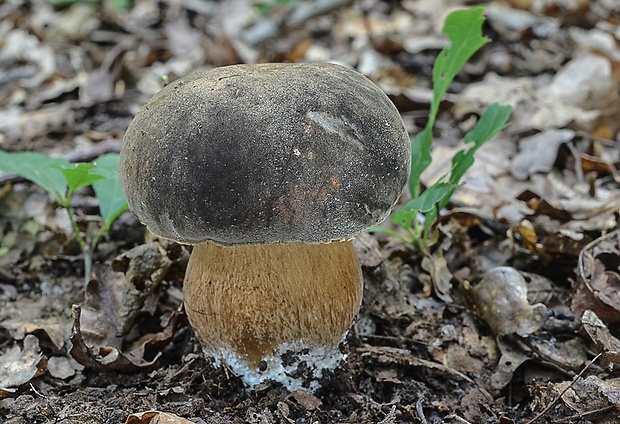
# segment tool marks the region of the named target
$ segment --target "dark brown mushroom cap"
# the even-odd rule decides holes
[[[120,160],[120,176],[130,209],[156,234],[185,243],[195,244],[211,240],[224,244],[287,242],[319,243],[350,238],[384,220],[401,193],[410,170],[410,141],[398,111],[382,91],[358,72],[333,64],[262,64],[228,66],[194,74],[171,83],[151,99],[139,112],[126,132]]]

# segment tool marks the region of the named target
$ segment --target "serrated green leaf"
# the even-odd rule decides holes
[[[130,8],[132,3],[131,0],[111,0],[110,2],[115,9],[120,10],[126,10]]]
[[[57,167],[67,166],[71,164],[69,161],[59,158],[51,158],[35,152],[8,152],[0,150],[0,170],[17,175],[38,185],[50,194],[58,203],[63,203],[66,198],[68,187],[66,179],[62,172]]]
[[[485,44],[489,42],[488,38],[482,36],[482,25],[484,21],[484,6],[469,9],[454,11],[447,16],[442,32],[449,37],[450,44],[440,52],[433,66],[433,96],[429,113],[429,118],[423,131],[416,136],[412,143],[411,170],[409,181],[409,190],[412,198],[416,198],[420,190],[420,177],[423,172],[431,163],[432,128],[435,122],[441,101],[455,77],[470,57]]]
[[[403,205],[398,211],[408,212],[413,210],[425,213],[433,209],[434,206],[453,188],[451,184],[447,183],[437,183],[425,190],[421,195],[414,199],[412,199]]]
[[[455,77],[472,55],[491,40],[482,36],[482,26],[484,22],[484,7],[480,6],[470,9],[453,11],[447,16],[442,31],[450,40],[450,45],[440,52],[433,67],[433,102],[436,108]]]
[[[100,212],[108,229],[121,213],[127,210],[128,206],[120,183],[119,168],[119,155],[114,153],[108,153],[97,158],[93,163],[95,167],[95,171],[106,178],[93,183],[93,187],[100,204]]]
[[[68,192],[67,197],[70,198],[76,189],[90,185],[96,181],[103,179],[105,177],[95,172],[94,165],[90,163],[74,163],[66,165],[58,166],[53,166],[62,172],[68,184]]]
[[[505,128],[512,111],[512,107],[507,105],[501,105],[497,103],[493,103],[485,110],[474,128],[465,135],[464,140],[466,143],[473,142],[479,147],[488,141]]]
[[[473,129],[468,132],[464,138],[465,143],[473,143],[472,147],[465,151],[460,151],[452,158],[452,171],[450,181],[453,185],[458,185],[465,172],[474,164],[474,155],[478,149],[492,138],[499,132],[505,128],[508,120],[512,111],[511,106],[504,106],[494,103],[486,109]]]
[[[397,225],[403,228],[409,228],[414,215],[419,211],[415,210],[403,210],[399,208],[399,209],[392,214],[391,217],[393,224]]]
[[[49,0],[51,4],[57,7],[64,7],[72,5],[78,3],[85,3],[96,4],[100,3],[100,0]]]

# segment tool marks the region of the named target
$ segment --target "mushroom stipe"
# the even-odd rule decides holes
[[[259,245],[222,246],[212,242],[195,246],[187,270],[184,285],[184,301],[189,320],[203,346],[205,355],[225,362],[239,375],[252,385],[274,376],[269,374],[277,373],[292,388],[305,383],[312,389],[314,380],[322,375],[322,368],[332,368],[339,363],[333,359],[342,357],[338,346],[343,340],[360,307],[363,285],[360,265],[351,242],[344,241],[324,244],[276,243]],[[291,350],[304,353],[302,358],[314,379],[307,381],[288,381],[286,373],[294,372],[299,365],[294,358],[283,365],[280,356]],[[314,358],[309,364],[307,358]]]
[[[139,111],[126,132],[120,160],[120,177],[130,208],[154,234],[195,246],[185,276],[184,291],[187,316],[207,355],[235,370],[249,388],[266,379],[276,380],[292,390],[302,387],[314,391],[324,370],[336,368],[344,357],[339,347],[359,310],[362,293],[361,269],[350,240],[385,219],[401,194],[410,170],[410,140],[399,113],[386,95],[372,82],[354,70],[331,64],[263,64],[220,67],[186,76],[166,86]]]

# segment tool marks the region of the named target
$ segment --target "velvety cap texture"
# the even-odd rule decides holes
[[[318,243],[348,239],[384,220],[401,193],[410,170],[410,141],[399,113],[386,95],[368,79],[354,70],[331,64],[259,64],[221,67],[182,78],[165,87],[140,110],[126,132],[120,160],[120,177],[130,208],[149,229],[160,236],[191,244],[212,240],[221,244],[289,242]]]

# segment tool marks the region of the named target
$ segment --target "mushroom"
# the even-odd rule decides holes
[[[267,379],[278,381],[291,390],[303,387],[314,391],[325,369],[333,369],[344,359],[340,347],[360,307],[363,287],[361,268],[350,239],[385,219],[401,193],[410,170],[410,141],[397,108],[378,87],[354,70],[331,64],[263,64],[226,66],[196,73],[178,80],[165,87],[140,110],[126,132],[120,158],[121,181],[131,210],[155,235],[194,245],[184,281],[184,302],[188,319],[207,356],[239,373],[249,388]]]

